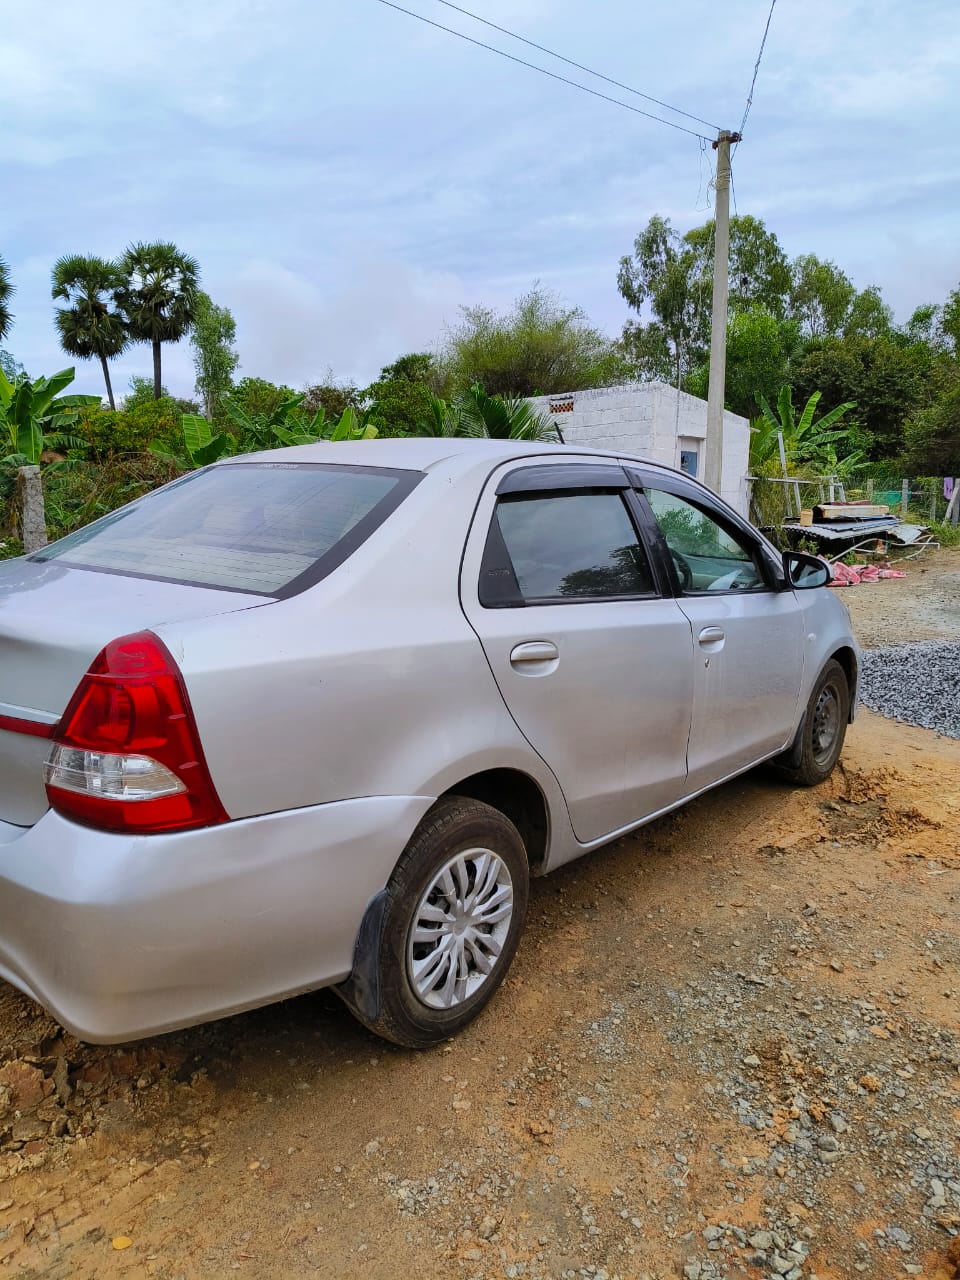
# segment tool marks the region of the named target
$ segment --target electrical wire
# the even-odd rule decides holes
[[[753,96],[759,70],[775,6],[777,0],[772,0],[754,69],[753,75],[741,123],[738,132],[742,136],[753,101]]]
[[[437,2],[520,42],[616,87],[693,121],[719,131],[720,126],[679,108],[601,73],[483,17],[449,0],[437,0]]]
[[[580,90],[590,95],[621,107],[636,114],[663,124],[689,135],[711,141],[707,136],[674,122],[646,111],[533,63],[527,61],[403,7],[392,0],[377,0],[379,3],[495,54]]]

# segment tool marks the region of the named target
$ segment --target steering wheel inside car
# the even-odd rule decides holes
[[[690,591],[693,586],[693,576],[691,568],[688,562],[683,555],[671,548],[670,553],[672,559],[680,582],[681,587],[684,592]]]

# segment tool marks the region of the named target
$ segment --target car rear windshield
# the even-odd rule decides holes
[[[278,597],[296,593],[323,577],[350,555],[384,521],[423,476],[420,472],[331,464],[291,463],[229,463],[199,471],[106,516],[35,554],[31,559],[56,560],[75,567]]]

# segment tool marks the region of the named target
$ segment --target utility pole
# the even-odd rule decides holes
[[[704,474],[705,484],[719,494],[721,488],[728,291],[729,223],[730,161],[730,144],[741,140],[739,133],[722,130],[712,145],[717,152],[715,220],[715,249],[707,419]]]

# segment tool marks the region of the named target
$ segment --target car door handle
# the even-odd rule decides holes
[[[547,641],[529,641],[515,645],[510,653],[510,662],[514,665],[554,662],[559,659],[559,651],[554,643]]]
[[[701,647],[708,648],[715,648],[721,646],[725,638],[725,634],[722,628],[714,626],[710,626],[702,629],[699,633],[698,640]]]

